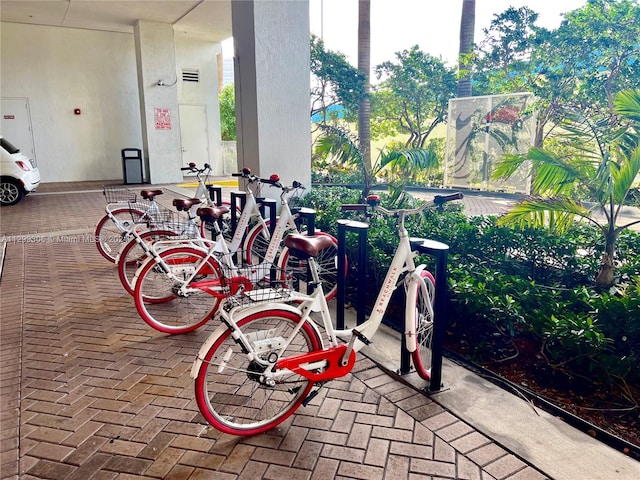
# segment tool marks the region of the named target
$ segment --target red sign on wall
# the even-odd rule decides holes
[[[11,120],[15,119],[15,115],[4,115],[3,118],[6,119],[11,119]]]
[[[171,130],[171,118],[170,109],[166,108],[155,108],[154,111],[155,128],[158,130]]]

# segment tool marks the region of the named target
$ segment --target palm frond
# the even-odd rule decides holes
[[[499,224],[515,226],[521,228],[546,228],[560,233],[564,232],[572,226],[576,217],[585,218],[591,220],[590,211],[583,205],[571,199],[565,198],[551,198],[551,199],[531,197],[515,205],[504,215],[498,220]]]
[[[437,157],[432,151],[425,149],[409,149],[405,150],[395,150],[387,152],[381,152],[379,160],[379,168],[381,170],[388,166],[391,166],[399,168],[404,168],[408,170],[423,169],[437,167],[438,163]]]
[[[321,128],[323,135],[316,141],[315,152],[317,155],[328,156],[332,156],[340,162],[344,164],[359,164],[364,161],[364,157],[357,144],[357,140],[347,131],[341,128],[330,125],[323,125]]]
[[[505,154],[494,163],[492,169],[492,179],[504,179],[508,178],[518,171],[528,159],[527,154]]]
[[[585,176],[583,171],[586,165],[581,164],[575,165],[562,156],[556,154],[539,148],[531,148],[526,157],[532,161],[533,167],[536,174],[532,182],[532,189],[534,193],[552,196],[564,195],[569,193],[573,187],[574,182],[578,181],[584,183]]]
[[[636,179],[640,173],[640,146],[637,146],[620,166],[620,168],[612,171],[613,183],[613,188],[612,192],[616,202],[621,203],[623,202],[627,194],[632,187]]]
[[[627,90],[619,92],[614,100],[614,104],[615,112],[640,125],[640,89],[636,89],[634,90]]]

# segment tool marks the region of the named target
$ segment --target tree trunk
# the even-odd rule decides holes
[[[365,86],[366,94],[359,104],[358,119],[358,125],[359,145],[364,157],[364,162],[369,173],[372,169],[370,141],[370,119],[371,115],[370,104],[370,50],[370,0],[359,0],[358,31],[358,69],[366,75],[366,82]]]
[[[613,286],[615,282],[615,265],[614,261],[615,255],[615,245],[617,237],[616,233],[610,229],[605,236],[605,251],[602,256],[600,262],[600,266],[596,278],[596,286],[600,288],[607,289]]]
[[[463,0],[460,31],[459,58],[459,73],[466,69],[462,60],[463,56],[472,52],[473,50],[475,22],[475,0]],[[457,97],[468,97],[472,96],[472,91],[471,76],[468,74],[462,74],[458,80]]]

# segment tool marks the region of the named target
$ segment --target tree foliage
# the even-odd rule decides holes
[[[558,231],[565,231],[573,225],[574,218],[579,217],[597,226],[603,235],[605,247],[596,281],[599,287],[610,288],[615,282],[615,246],[619,233],[640,221],[618,225],[621,209],[640,171],[640,89],[619,92],[613,101],[616,124],[611,125],[608,117],[594,120],[584,112],[575,110],[565,112],[562,133],[556,137],[559,147],[552,149],[532,148],[526,155],[506,155],[497,164],[493,175],[498,178],[507,178],[515,172],[525,160],[531,161],[536,173],[532,183],[532,191],[536,195],[511,208],[500,222],[522,226],[543,226]],[[579,191],[587,192],[589,200],[596,200],[592,204],[580,201]]]
[[[325,158],[331,158],[343,165],[355,166],[363,171],[364,185],[360,200],[364,201],[372,188],[377,184],[379,185],[380,176],[388,169],[401,169],[404,173],[403,179],[407,181],[413,171],[423,169],[429,169],[438,165],[438,157],[433,150],[411,148],[397,149],[381,149],[372,165],[368,164],[356,138],[345,128],[329,125],[321,125],[322,135],[318,140],[315,147],[315,156]],[[397,191],[402,190],[402,185],[397,185],[392,187]]]
[[[424,52],[416,45],[410,49],[396,53],[396,62],[387,61],[375,67],[376,77],[382,81],[376,87],[372,100],[372,117],[375,121],[371,132],[384,135],[408,134],[407,147],[416,148],[423,148],[427,139],[435,127],[446,120],[448,108],[448,100],[455,96],[457,82],[454,69],[446,67],[442,60]]]
[[[350,112],[357,112],[359,102],[366,94],[366,78],[364,74],[350,64],[342,53],[327,50],[322,40],[312,34],[310,47],[312,80],[311,93],[311,116],[321,113],[324,122],[330,118],[330,107],[340,105]]]
[[[237,137],[236,130],[235,94],[234,85],[232,84],[226,86],[221,90],[219,95],[220,111],[221,133],[221,139],[224,141],[235,141]]]
[[[567,110],[579,110],[594,118],[614,118],[613,98],[616,91],[637,87],[640,81],[640,7],[636,0],[589,0],[585,6],[566,14],[562,24],[556,30],[550,31],[536,26],[537,14],[527,7],[509,9],[495,17],[473,56],[468,57],[469,67],[473,72],[474,90],[480,94],[494,94],[530,91],[538,98],[537,108],[538,118],[535,145],[541,148],[545,138]]]

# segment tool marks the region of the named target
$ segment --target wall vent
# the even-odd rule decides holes
[[[186,68],[182,70],[182,78],[183,82],[199,82],[199,70],[197,69],[186,69]]]

